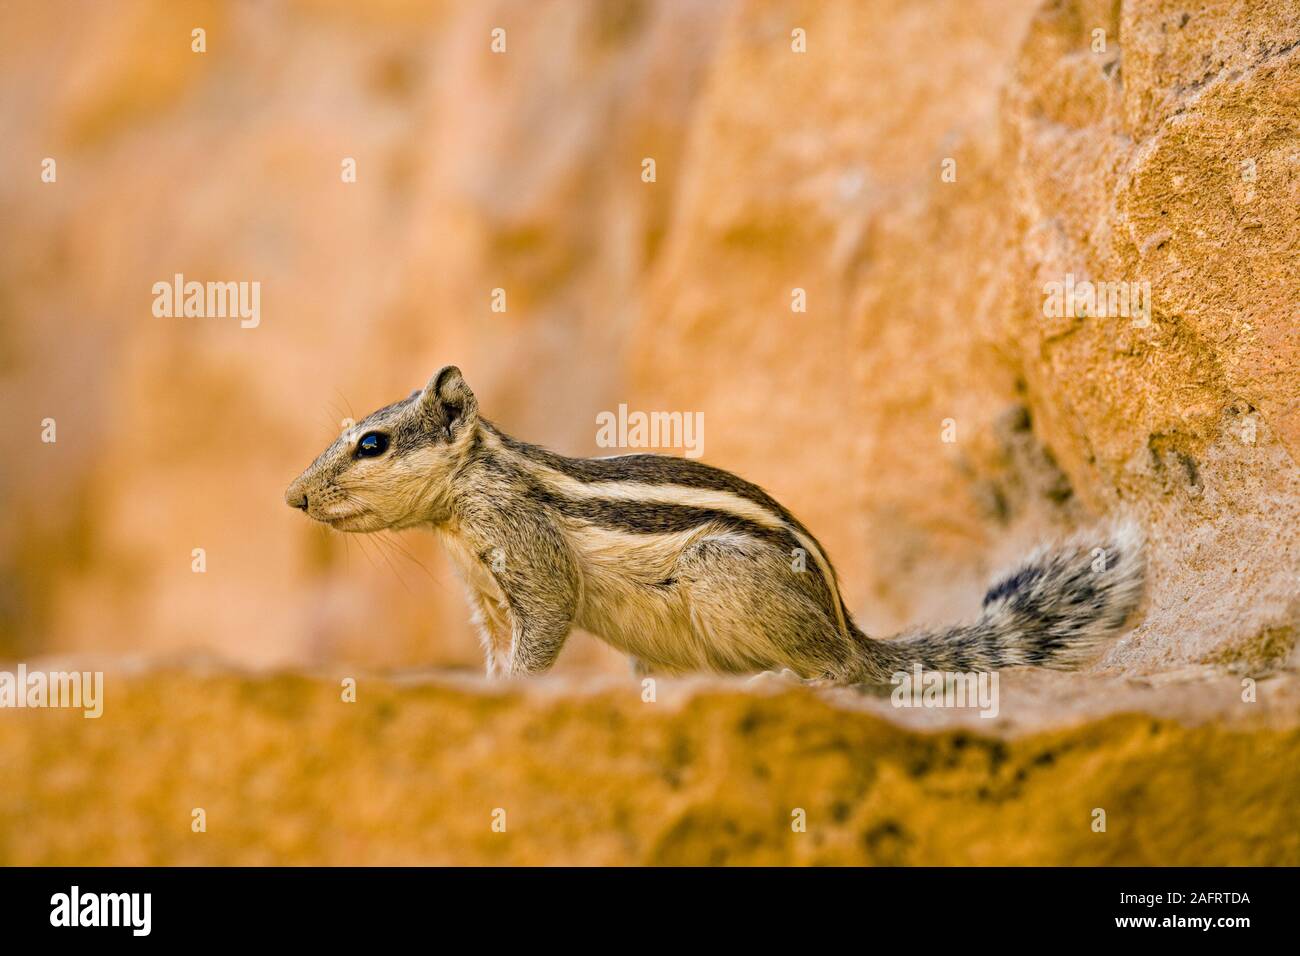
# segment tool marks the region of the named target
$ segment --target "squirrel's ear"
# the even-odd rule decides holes
[[[463,378],[459,368],[450,365],[442,368],[430,379],[421,396],[421,405],[433,424],[444,432],[449,440],[476,417],[477,405],[475,397]]]

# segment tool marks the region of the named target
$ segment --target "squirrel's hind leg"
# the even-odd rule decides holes
[[[715,670],[732,673],[791,670],[802,679],[835,678],[850,671],[854,655],[848,639],[840,633],[832,612],[817,600],[816,585],[801,575],[818,573],[796,571],[781,550],[770,543],[738,534],[724,534],[703,538],[684,551],[678,562],[677,575],[689,608],[694,635]]]

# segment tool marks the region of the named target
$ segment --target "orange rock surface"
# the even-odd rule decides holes
[[[661,682],[653,703],[631,679],[573,683],[555,677],[526,688],[486,690],[482,683],[358,678],[355,703],[344,703],[337,677],[252,676],[192,668],[108,675],[103,718],[91,721],[69,712],[18,712],[1,722],[0,864],[515,864],[820,864],[1005,864],[1280,864],[1300,858],[1300,731],[1294,722],[1300,690],[1294,677],[1262,681],[1255,704],[1242,704],[1234,681],[1197,680],[1146,688],[1108,680],[1025,678],[1004,683],[1000,718],[952,720],[952,711],[896,711],[884,700],[719,682]]]

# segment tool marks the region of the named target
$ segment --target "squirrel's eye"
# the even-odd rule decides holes
[[[387,450],[389,443],[388,437],[384,433],[374,432],[367,432],[359,441],[356,448],[356,457],[376,457],[383,454]]]

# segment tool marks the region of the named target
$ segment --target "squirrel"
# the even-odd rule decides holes
[[[808,682],[885,685],[895,673],[914,667],[960,672],[1028,665],[1062,669],[1079,666],[1122,627],[1141,599],[1145,569],[1142,535],[1135,524],[1122,521],[1054,548],[1041,548],[988,589],[975,621],[881,640],[859,630],[843,599],[832,562],[812,534],[787,509],[754,484],[697,460],[652,454],[573,459],[515,439],[484,418],[458,367],[446,365],[422,389],[371,414],[337,438],[285,491],[286,503],[339,531],[362,532],[430,526],[439,534],[465,581],[484,648],[488,677],[536,675],[550,669],[575,625],[629,655],[638,672],[742,674],[788,670]]]

